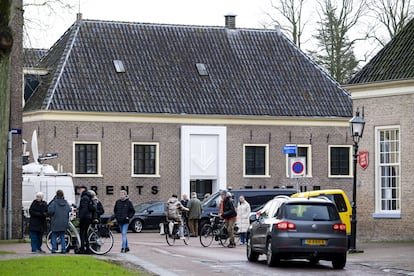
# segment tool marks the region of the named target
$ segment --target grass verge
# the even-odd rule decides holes
[[[133,271],[117,265],[88,256],[70,256],[67,255],[63,256],[55,256],[27,258],[10,260],[0,261],[1,275],[79,275],[126,275],[145,275],[145,273],[142,274],[138,271]]]

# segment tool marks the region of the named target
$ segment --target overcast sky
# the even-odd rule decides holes
[[[80,11],[85,19],[94,19],[154,23],[184,24],[193,25],[209,25],[220,26],[224,25],[224,15],[230,13],[237,14],[236,23],[237,27],[248,28],[262,28],[261,23],[268,19],[264,12],[269,9],[270,0],[114,0],[59,0],[72,6],[72,9],[64,8],[57,5],[53,6],[53,11],[44,7],[37,7],[33,5],[26,5],[24,14],[27,21],[25,31],[27,35],[25,47],[42,48],[49,48],[65,31],[76,20],[76,14]],[[44,2],[44,0],[24,0],[26,4],[39,2]]]

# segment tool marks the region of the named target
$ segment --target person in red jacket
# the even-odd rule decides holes
[[[220,204],[220,214],[221,218],[225,219],[225,222],[229,237],[230,241],[228,247],[231,248],[237,247],[236,246],[234,235],[234,225],[237,219],[237,213],[234,206],[231,193],[229,192],[223,191],[221,192],[222,200]]]

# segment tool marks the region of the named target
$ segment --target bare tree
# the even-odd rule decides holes
[[[379,27],[373,29],[374,33],[373,37],[383,46],[391,39],[413,18],[414,14],[414,1],[410,0],[371,0],[370,5],[372,12],[372,14],[376,20],[375,19],[375,24],[380,23],[387,31],[388,36],[384,36],[379,34]]]
[[[268,15],[272,22],[278,24],[282,30],[286,31],[290,35],[293,42],[295,44],[300,48],[302,43],[302,36],[307,21],[303,21],[303,10],[305,2],[309,2],[306,0],[283,0],[275,1],[271,0],[271,6],[272,10],[276,11],[276,15],[270,12],[265,13]],[[282,16],[282,21],[277,17],[280,15]]]
[[[364,38],[349,40],[349,31],[356,26],[361,17],[366,10],[364,1],[357,2],[353,0],[342,0],[341,6],[335,5],[332,0],[319,0],[320,10],[320,17],[318,34],[314,36],[318,42],[318,50],[309,52],[316,62],[326,69],[328,73],[340,83],[347,81],[355,72],[358,65],[358,61],[355,56],[353,50],[355,42]]]

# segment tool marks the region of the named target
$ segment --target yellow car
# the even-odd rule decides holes
[[[346,226],[346,231],[349,238],[351,234],[351,222],[352,212],[351,205],[348,198],[346,194],[343,190],[339,189],[327,189],[325,190],[317,190],[298,193],[291,195],[291,197],[298,198],[311,198],[323,196],[326,197],[336,204],[336,206],[340,215],[341,220]]]

